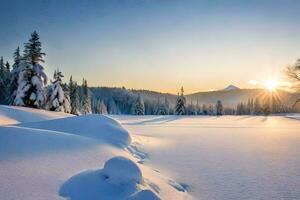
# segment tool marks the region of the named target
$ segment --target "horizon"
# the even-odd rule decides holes
[[[286,88],[290,84],[286,79],[283,72],[286,66],[294,63],[300,54],[297,45],[300,41],[299,28],[297,18],[297,11],[300,7],[300,1],[232,1],[228,2],[216,1],[130,1],[125,1],[98,1],[86,2],[64,1],[59,4],[55,1],[42,2],[38,1],[12,1],[3,3],[3,11],[0,15],[0,21],[4,28],[0,33],[3,43],[0,47],[0,55],[12,63],[12,53],[19,45],[22,50],[23,43],[28,41],[31,31],[37,30],[41,38],[43,50],[46,54],[44,67],[50,77],[57,67],[64,73],[66,83],[71,74],[80,84],[83,77],[87,79],[90,86],[124,87],[135,89],[141,89],[176,94],[183,85],[186,94],[202,91],[220,90],[232,84],[242,88],[263,88],[267,80],[275,79]],[[11,13],[12,8],[16,11]]]

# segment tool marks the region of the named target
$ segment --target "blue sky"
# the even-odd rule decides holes
[[[21,1],[1,1],[0,23],[2,27],[0,33],[0,54],[9,61],[14,50],[18,46],[22,47],[33,30],[37,30],[40,35],[44,50],[47,54],[45,66],[49,75],[53,73],[54,69],[59,68],[68,79],[71,74],[79,81],[84,77],[88,79],[90,85],[97,86],[124,86],[128,88],[141,88],[176,93],[183,84],[187,93],[196,91],[222,88],[229,84],[234,84],[241,87],[253,87],[249,84],[250,80],[264,81],[269,78],[275,77],[282,79],[281,75],[285,66],[294,62],[300,55],[300,33],[299,19],[300,1],[293,0],[255,1],[234,1],[148,0],[66,1],[68,0],[44,1],[19,0]]]

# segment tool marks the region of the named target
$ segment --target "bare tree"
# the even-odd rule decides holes
[[[287,67],[286,73],[287,75],[290,79],[292,81],[295,83],[294,86],[294,88],[298,91],[300,91],[300,59],[298,59],[294,65],[290,66]],[[300,98],[298,98],[295,102],[293,106],[294,108],[299,101],[300,103]]]

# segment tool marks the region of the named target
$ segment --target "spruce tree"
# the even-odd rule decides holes
[[[11,93],[10,96],[12,103],[16,96],[18,85],[19,74],[22,69],[21,68],[22,65],[21,64],[22,58],[20,54],[20,48],[18,47],[15,51],[13,55],[14,60],[14,64],[12,66],[11,76],[10,83],[10,89]]]
[[[40,62],[44,62],[43,58],[46,54],[42,52],[41,43],[39,40],[40,38],[37,32],[35,30],[31,35],[31,37],[28,42],[24,44],[24,55],[23,57],[26,61],[27,62],[33,65],[37,64]]]
[[[216,115],[218,116],[223,115],[223,106],[221,100],[218,100],[216,104]]]
[[[91,108],[91,98],[87,83],[87,80],[83,79],[82,90],[82,103],[81,114],[90,114],[92,113]]]
[[[98,106],[98,110],[99,112],[97,113],[105,115],[108,114],[106,105],[105,104],[103,100],[99,101],[98,100],[98,104],[97,108]]]
[[[185,106],[186,100],[184,96],[184,91],[182,86],[181,90],[181,94],[179,95],[178,93],[178,95],[175,107],[175,114],[178,115],[184,115],[186,114],[186,110]]]
[[[79,88],[76,81],[73,81],[72,76],[70,78],[69,86],[70,96],[71,110],[71,114],[78,115],[80,114],[80,105],[79,92]]]
[[[64,77],[60,71],[59,70],[55,70],[52,83],[49,87],[47,97],[47,102],[46,109],[52,111],[57,111],[64,112],[64,98],[65,100],[64,92],[62,86],[62,78]]]
[[[21,106],[26,106],[38,108],[42,108],[45,103],[44,85],[48,84],[47,83],[47,77],[44,71],[44,67],[39,64],[39,62],[44,62],[43,57],[46,53],[41,52],[41,43],[38,35],[35,30],[31,35],[28,43],[25,43],[24,55],[21,64],[21,70],[22,70],[19,74],[18,83],[18,87],[14,101],[14,105]]]
[[[143,115],[145,114],[145,110],[144,103],[139,94],[134,105],[134,110],[133,110],[135,115]]]

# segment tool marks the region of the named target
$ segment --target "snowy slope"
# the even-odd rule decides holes
[[[69,116],[74,116],[72,115],[60,112],[53,112],[42,110],[30,108],[0,105],[0,125],[21,123],[26,122],[30,122],[41,121],[45,120],[61,118]]]
[[[211,199],[222,200],[235,199],[251,200],[264,199],[262,200],[300,199],[300,131],[300,121],[278,116],[265,117],[257,116],[232,116],[212,117],[198,116],[192,117],[186,116],[182,117],[174,116],[145,116],[141,117],[129,116],[114,116],[131,134],[134,142],[139,148],[148,153],[148,157],[145,161],[145,165],[158,169],[163,174],[173,177],[180,186],[187,189],[196,199]],[[299,115],[292,115],[296,119]]]
[[[29,199],[70,199],[74,200],[105,199],[109,200],[118,199],[130,199],[134,200],[143,199],[149,200],[166,199],[188,199],[192,197],[186,192],[180,192],[169,184],[170,178],[142,164],[142,157],[146,155],[134,146],[130,145],[131,137],[128,132],[117,122],[110,118],[98,115],[91,115],[78,117],[32,109],[1,106],[1,118],[5,125],[0,126],[0,200]]]

